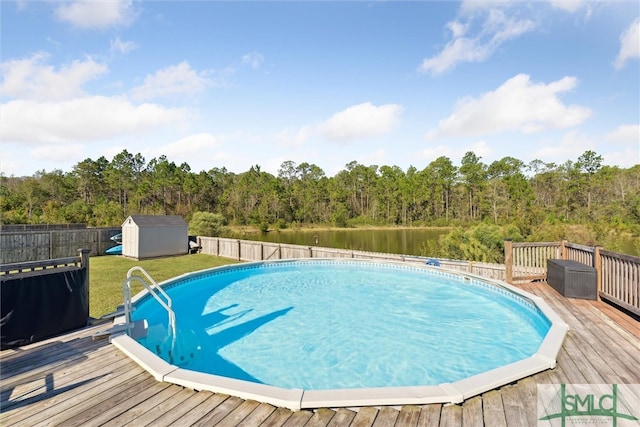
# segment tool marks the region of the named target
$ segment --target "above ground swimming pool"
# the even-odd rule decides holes
[[[127,336],[113,337],[112,341],[137,360],[158,378],[193,388],[224,392],[293,408],[443,402],[455,402],[554,366],[567,327],[539,298],[529,295],[505,284],[428,266],[360,260],[317,259],[260,262],[221,267],[181,276],[161,284],[170,297],[176,325],[171,324],[167,310],[146,291],[136,296],[131,321],[137,324],[136,341]]]

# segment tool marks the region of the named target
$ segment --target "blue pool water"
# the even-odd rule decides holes
[[[551,325],[531,302],[504,289],[476,280],[434,269],[357,261],[307,260],[264,264],[241,265],[235,268],[213,269],[164,286],[172,300],[176,315],[177,337],[173,346],[167,336],[167,314],[153,298],[144,298],[137,303],[133,319],[148,319],[149,335],[139,342],[166,360],[183,368],[286,388],[323,389],[431,385],[451,382],[529,357],[536,352]]]

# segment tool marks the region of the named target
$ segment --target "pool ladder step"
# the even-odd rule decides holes
[[[132,322],[134,323],[130,325],[125,323],[117,324],[112,325],[111,327],[105,330],[97,332],[92,335],[92,339],[94,341],[110,337],[112,335],[123,333],[128,333],[132,338],[137,339],[141,338],[146,337],[148,328],[146,320],[140,320]]]
[[[149,327],[147,337],[147,343],[156,343],[146,346],[157,355],[172,364],[180,365],[188,362],[196,357],[201,349],[193,332],[183,331],[178,331],[177,337],[175,341],[171,339],[163,325],[154,325]]]
[[[123,296],[124,302],[123,306],[125,318],[125,325],[130,336],[135,329],[135,325],[131,320],[131,314],[133,310],[131,290],[131,283],[135,281],[143,285],[147,292],[168,312],[168,322],[170,338],[172,343],[172,352],[175,348],[176,334],[176,325],[175,314],[172,308],[172,301],[168,294],[157,283],[141,266],[133,266],[127,273],[127,277],[123,282]],[[136,271],[141,272],[143,276],[132,274]]]

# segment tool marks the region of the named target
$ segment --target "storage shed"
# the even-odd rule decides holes
[[[188,253],[188,226],[185,220],[179,215],[130,215],[122,225],[122,256],[138,259],[167,256],[180,255]]]

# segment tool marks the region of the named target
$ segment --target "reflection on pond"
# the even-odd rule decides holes
[[[316,230],[300,231],[288,230],[280,232],[276,231],[265,233],[254,233],[243,235],[235,235],[231,237],[267,242],[326,247],[341,249],[346,249],[412,255],[421,255],[421,249],[427,240],[436,242],[439,236],[446,234],[449,230],[445,228],[432,229],[412,228],[403,229],[374,229]]]
[[[262,233],[237,234],[229,237],[241,239],[309,246],[315,246],[376,252],[412,255],[432,255],[428,253],[421,253],[427,242],[437,243],[439,236],[447,234],[450,229],[446,228],[399,228],[397,229],[370,229],[308,230],[302,231],[296,230],[274,231]],[[618,248],[605,248],[612,251],[640,257],[640,239],[634,238],[620,239]]]

